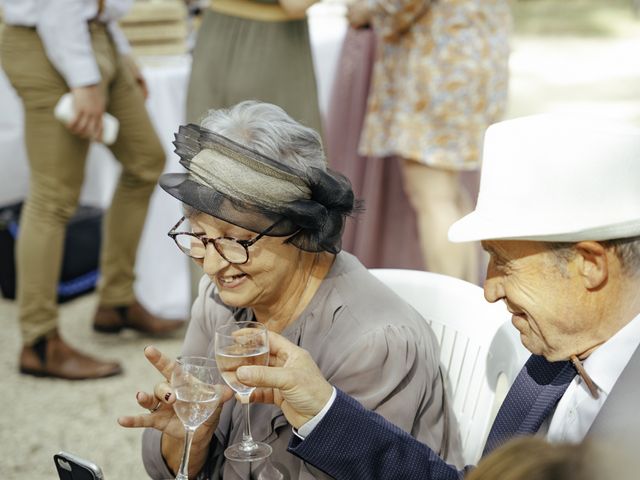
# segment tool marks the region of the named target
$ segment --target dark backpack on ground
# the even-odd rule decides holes
[[[91,292],[95,289],[99,274],[98,268],[100,248],[103,211],[97,207],[80,206],[67,225],[64,247],[64,256],[60,280],[58,287],[58,302],[63,303],[84,294]],[[3,298],[16,299],[15,245],[19,232],[19,223],[22,202],[0,208],[0,287]]]

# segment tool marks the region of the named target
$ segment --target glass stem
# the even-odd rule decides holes
[[[252,437],[250,427],[250,408],[249,398],[242,398],[242,405],[244,417],[244,425],[241,445],[240,448],[245,451],[250,451],[255,449],[256,445]]]
[[[184,443],[183,454],[179,470],[175,480],[188,480],[188,466],[191,446],[193,437],[195,430],[187,427],[185,427],[185,439]]]

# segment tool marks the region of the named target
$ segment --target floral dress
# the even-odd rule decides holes
[[[507,0],[372,0],[374,10],[372,22],[378,37],[378,43],[372,83],[364,126],[359,148],[361,154],[378,157],[399,156],[439,168],[458,170],[471,170],[479,167],[484,132],[488,125],[500,119],[505,107],[508,88],[508,37],[511,26],[511,15]]]

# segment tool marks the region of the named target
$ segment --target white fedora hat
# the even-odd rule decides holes
[[[475,210],[452,225],[449,230],[449,239],[453,242],[460,242],[493,239],[508,239],[554,241],[604,240],[640,236],[640,129],[608,123],[575,115],[557,114],[545,114],[514,119],[492,125],[486,132],[479,194]]]

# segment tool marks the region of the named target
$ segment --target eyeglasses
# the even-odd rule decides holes
[[[232,264],[244,264],[248,262],[249,256],[248,248],[255,244],[258,240],[267,235],[279,222],[275,223],[252,239],[248,240],[239,240],[232,237],[225,237],[209,238],[203,235],[190,232],[181,232],[177,231],[178,226],[187,218],[183,216],[168,233],[168,236],[172,238],[183,253],[195,259],[201,259],[205,258],[207,244],[212,244],[219,255]]]

